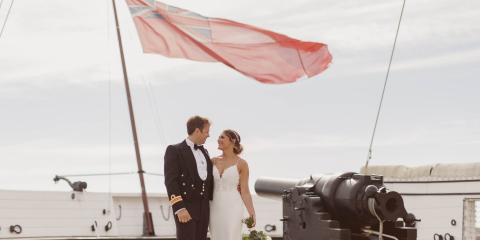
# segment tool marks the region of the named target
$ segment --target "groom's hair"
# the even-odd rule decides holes
[[[206,125],[211,125],[210,119],[196,115],[191,117],[190,117],[187,122],[187,129],[188,135],[192,135],[195,131],[196,128],[200,128],[198,129],[202,132]]]

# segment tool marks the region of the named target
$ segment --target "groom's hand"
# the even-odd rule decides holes
[[[237,191],[241,194],[241,188],[240,183],[237,187]]]
[[[177,213],[178,218],[181,223],[186,223],[192,219],[187,210],[185,209],[181,210]]]

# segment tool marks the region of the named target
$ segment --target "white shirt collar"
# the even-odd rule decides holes
[[[195,143],[188,139],[188,138],[184,139],[186,140],[187,145],[191,147],[193,150],[194,148]]]

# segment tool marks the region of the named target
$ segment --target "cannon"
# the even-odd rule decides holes
[[[373,175],[364,175],[351,172],[344,173],[324,174],[312,175],[308,178],[299,180],[270,178],[259,178],[255,184],[255,190],[259,196],[283,201],[283,240],[362,240],[390,238],[400,240],[415,240],[417,236],[416,222],[421,220],[415,218],[415,215],[406,211],[402,196],[398,193],[387,189],[383,182],[383,176]]]

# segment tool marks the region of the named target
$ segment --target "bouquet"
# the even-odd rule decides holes
[[[242,223],[246,224],[249,232],[251,232],[247,235],[248,234],[242,234],[242,240],[270,240],[272,239],[268,236],[262,231],[257,231],[253,229],[253,223],[254,221],[252,216],[249,217],[244,219],[243,218]]]

